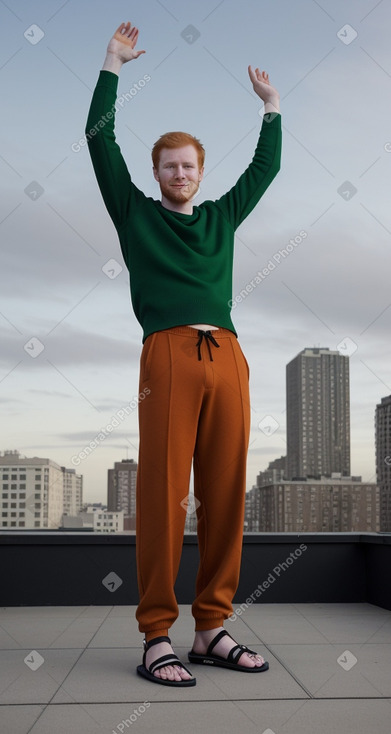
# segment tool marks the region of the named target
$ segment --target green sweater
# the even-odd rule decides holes
[[[145,196],[132,181],[114,134],[115,107],[118,76],[112,72],[101,71],[92,99],[85,132],[95,173],[106,207],[117,231],[124,260],[129,271],[131,296],[134,312],[143,329],[143,341],[153,332],[176,326],[197,323],[208,323],[231,330],[236,335],[230,314],[231,309],[234,232],[255,206],[279,170],[281,151],[281,115],[277,115],[269,122],[263,122],[257,146],[252,162],[230,190],[215,201],[208,200],[193,208],[193,214],[176,213],[163,207],[161,202]]]

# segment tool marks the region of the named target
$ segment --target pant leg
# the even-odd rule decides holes
[[[153,333],[147,338],[142,351],[140,365],[140,392],[148,387],[150,392],[139,405],[139,427],[140,441],[137,480],[136,503],[136,551],[139,594],[140,600],[136,613],[140,631],[149,633],[170,627],[178,616],[178,609],[174,586],[180,563],[187,506],[185,501],[189,491],[190,474],[204,387],[204,367],[197,357],[197,331],[187,326]]]
[[[246,479],[246,467],[250,425],[249,376],[248,366],[238,341],[232,333],[225,331],[229,338],[216,339],[220,345],[219,349],[212,348],[214,362],[208,362],[205,347],[203,357],[210,374],[209,386],[206,390],[200,414],[194,460],[195,495],[200,503],[197,510],[200,563],[196,583],[196,598],[192,606],[196,630],[209,629],[220,626],[233,611],[232,600],[238,585],[242,550]]]

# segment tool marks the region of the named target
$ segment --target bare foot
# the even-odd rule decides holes
[[[154,676],[160,679],[174,681],[188,680],[193,677],[183,668],[178,665],[167,665],[157,670],[154,674]],[[164,655],[173,654],[173,649],[168,642],[163,642],[153,645],[146,653],[146,668],[148,669],[151,664],[157,659]]]
[[[225,628],[221,626],[221,627],[209,630],[195,632],[195,637],[193,647],[193,652],[200,654],[205,654],[210,643],[218,633]],[[215,654],[227,658],[230,651],[237,643],[230,637],[226,635],[215,645],[211,654]],[[257,654],[253,655],[245,652],[240,656],[239,665],[247,667],[261,667],[265,662],[262,656]]]

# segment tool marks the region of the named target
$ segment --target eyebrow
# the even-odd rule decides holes
[[[170,160],[172,161],[166,161],[163,165],[173,164],[177,164],[177,161]],[[192,161],[187,161],[183,162],[183,165],[194,165],[196,164]]]

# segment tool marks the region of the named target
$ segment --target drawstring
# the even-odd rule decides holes
[[[198,358],[199,362],[202,359],[201,354],[201,346],[203,338],[205,338],[208,348],[210,359],[211,362],[213,359],[211,352],[209,341],[211,341],[213,345],[219,348],[220,346],[215,339],[212,334],[210,330],[205,331],[201,330],[198,330],[198,334],[200,338],[196,345],[198,348]]]

